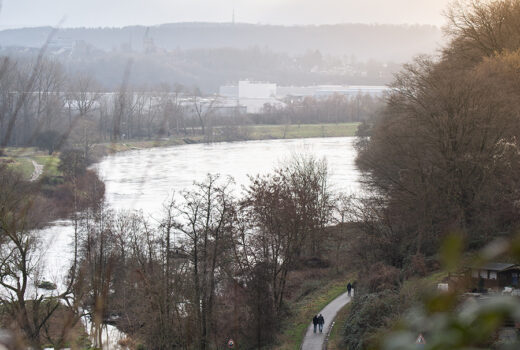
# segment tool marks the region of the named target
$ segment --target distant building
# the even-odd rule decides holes
[[[255,99],[257,98],[262,99],[266,99],[276,97],[277,89],[277,85],[272,83],[253,82],[247,81],[239,81],[238,88],[238,98],[241,99],[245,98],[248,99]]]
[[[517,289],[520,287],[519,281],[520,273],[520,265],[509,263],[490,263],[479,267],[471,268],[471,276],[474,285],[478,286],[478,289],[501,289],[505,287],[511,287]]]
[[[187,117],[197,117],[198,113],[202,115],[209,115],[223,117],[229,117],[246,114],[248,109],[244,106],[238,104],[236,99],[224,99],[202,98],[195,101],[188,99],[184,99],[179,103]]]
[[[328,85],[316,85],[314,86],[296,86],[278,87],[277,92],[277,98],[284,98],[288,96],[303,97],[326,98],[333,95],[338,94],[346,96],[369,95],[373,97],[381,97],[389,88],[385,86],[372,86]]]
[[[226,85],[224,86],[220,86],[219,91],[219,95],[223,97],[236,98],[238,98],[238,85]]]
[[[239,81],[237,85],[229,85],[221,86],[219,90],[219,94],[222,98],[231,100],[238,105],[245,106],[248,113],[261,113],[265,105],[268,104],[279,108],[286,105],[281,100],[290,96],[298,98],[312,97],[319,99],[324,99],[337,94],[350,97],[354,97],[360,95],[368,95],[374,97],[382,97],[389,88],[385,86],[329,85],[299,86],[286,86],[280,87],[273,83],[261,82],[254,82],[246,80]]]
[[[266,104],[268,104],[280,107],[286,105],[276,98],[277,92],[277,85],[273,83],[263,82],[253,82],[245,80],[243,81],[239,81],[237,85],[231,85],[221,86],[219,90],[219,95],[225,99],[237,105],[245,107],[247,113],[260,113]]]
[[[271,98],[276,96],[277,92],[277,85],[273,83],[261,82],[253,82],[246,80],[242,81],[238,81],[238,85],[229,85],[221,86],[219,90],[219,95],[225,97],[243,99],[241,98],[252,99],[258,98],[261,99],[266,99]]]

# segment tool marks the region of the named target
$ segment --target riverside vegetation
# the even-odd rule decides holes
[[[260,348],[277,344],[277,328],[292,314],[287,304],[319,289],[317,284],[305,286],[303,281],[311,279],[323,281],[341,279],[344,264],[335,243],[341,230],[330,231],[327,226],[344,212],[345,199],[336,198],[327,188],[327,169],[322,161],[307,157],[297,157],[269,175],[253,177],[243,198],[231,193],[230,180],[209,175],[207,180],[180,194],[165,206],[162,219],[158,223],[148,221],[139,212],[115,213],[98,201],[71,216],[74,226],[73,257],[64,288],[52,291],[37,289],[33,295],[31,286],[38,277],[38,231],[31,231],[35,208],[32,193],[20,194],[26,183],[9,169],[2,169],[2,179],[6,181],[2,197],[2,223],[4,266],[1,284],[4,291],[3,325],[13,330],[21,342],[40,349],[43,345],[82,347],[86,339],[75,332],[83,317],[88,317],[92,325],[92,346],[102,347],[102,328],[107,321],[115,325],[128,336],[121,343],[126,346],[166,349],[171,348],[220,348],[231,336],[242,348]],[[60,166],[73,184],[79,182],[84,168]],[[81,163],[81,152],[72,152],[67,156],[62,155],[62,163],[74,165]],[[73,187],[74,194],[94,198],[95,186],[83,188]]]
[[[443,295],[431,295],[436,283],[449,274],[463,272],[465,267],[478,265],[490,260],[519,262],[517,237],[519,226],[519,185],[520,88],[520,0],[482,1],[457,1],[447,9],[446,33],[450,40],[436,57],[420,57],[406,66],[396,78],[384,109],[371,130],[369,139],[360,139],[358,166],[367,173],[367,186],[373,189],[371,196],[359,202],[357,222],[361,225],[363,239],[356,240],[352,254],[357,254],[356,265],[362,278],[344,327],[344,347],[351,350],[377,348],[400,349],[412,348],[418,333],[424,333],[427,339],[426,349],[516,348],[518,344],[500,344],[497,340],[498,331],[508,319],[518,321],[518,299],[499,299],[478,303],[464,303],[459,296],[471,286],[460,286]]]

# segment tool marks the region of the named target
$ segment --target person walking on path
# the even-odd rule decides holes
[[[324,319],[323,329],[324,327],[326,332],[314,334],[314,325],[312,322],[308,322],[307,328],[301,344],[301,350],[313,350],[322,349],[325,343],[327,332],[338,312],[346,305],[351,302],[352,298],[347,296],[349,295],[345,289],[344,293],[337,297],[318,312],[318,316],[320,313]],[[353,285],[352,292],[353,294],[355,292],[355,288]]]
[[[318,322],[320,334],[321,333],[323,332],[323,327],[325,320],[324,322],[324,318],[321,313],[318,318]]]
[[[347,290],[349,298],[351,296],[352,284],[349,282],[347,286]]]
[[[314,333],[316,333],[317,329],[318,321],[318,317],[316,314],[313,318],[312,322],[313,322],[314,329]]]

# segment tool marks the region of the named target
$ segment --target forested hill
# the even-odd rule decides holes
[[[178,49],[185,50],[203,48],[207,49],[224,47],[241,49],[254,47],[267,48],[273,51],[291,54],[300,54],[310,50],[320,50],[323,54],[338,55],[353,55],[359,60],[376,59],[382,61],[406,61],[418,53],[431,53],[437,48],[442,40],[440,28],[426,25],[386,25],[348,24],[313,26],[288,26],[218,23],[175,23],[150,27],[134,26],[119,28],[62,28],[54,36],[71,40],[81,40],[99,49],[108,50],[118,49],[123,45],[138,51],[143,50],[145,38],[151,39],[157,47],[168,50]],[[0,31],[0,46],[42,47],[52,30],[51,26],[34,28],[14,29]]]

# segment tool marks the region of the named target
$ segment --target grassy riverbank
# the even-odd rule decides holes
[[[9,147],[4,149],[4,154],[0,158],[0,166],[4,165],[11,169],[18,171],[22,175],[24,179],[29,180],[32,176],[35,169],[33,161],[43,166],[43,175],[54,176],[60,175],[58,170],[59,160],[57,154],[51,155],[44,151],[41,151],[32,147]]]
[[[227,129],[223,128],[217,128],[211,142],[224,142],[243,141],[262,140],[285,139],[299,139],[329,137],[354,137],[360,123],[339,123],[337,124],[311,124],[289,125],[254,125],[239,127],[240,131],[233,135],[226,133]],[[189,144],[194,144],[207,142],[202,135],[189,135],[185,136],[173,136],[169,138],[165,138],[153,140],[125,140],[107,143],[102,143],[94,147],[97,148],[96,153],[103,153],[107,154],[139,149]]]
[[[360,123],[339,123],[337,124],[311,124],[289,125],[253,125],[241,127],[238,133],[230,133],[224,128],[216,128],[212,142],[224,142],[258,140],[315,138],[326,137],[349,137],[354,136]],[[32,147],[9,147],[4,150],[5,154],[0,157],[0,164],[5,164],[9,167],[20,171],[25,179],[30,179],[34,171],[32,160],[44,166],[43,175],[56,176],[60,175],[58,169],[59,162],[58,153],[51,155]],[[139,149],[201,143],[205,143],[205,138],[201,135],[189,135],[187,136],[175,136],[153,140],[125,140],[97,144],[92,147],[91,156],[92,160],[96,161],[109,154]]]
[[[336,124],[312,124],[290,125],[259,125],[248,127],[250,128],[249,137],[252,140],[279,139],[311,138],[324,137],[343,137],[354,136],[360,123],[340,123]]]

